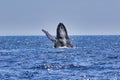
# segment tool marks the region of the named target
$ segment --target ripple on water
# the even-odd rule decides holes
[[[42,36],[25,36],[21,37],[17,36],[12,37],[8,36],[10,37],[0,37],[0,80],[119,80],[120,78],[120,42],[120,36],[73,36],[71,40],[76,47],[72,49],[66,48],[53,48],[53,45],[46,37]]]

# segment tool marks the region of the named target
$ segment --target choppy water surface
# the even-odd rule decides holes
[[[53,43],[46,38],[48,37],[42,36],[1,36],[0,39],[0,80],[120,80],[120,36],[71,36],[70,38],[75,47],[70,49],[66,48],[53,48]]]

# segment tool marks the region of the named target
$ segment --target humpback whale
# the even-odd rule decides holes
[[[48,38],[49,39],[54,43],[54,46],[55,48],[64,47],[72,48],[73,46],[71,43],[69,38],[68,35],[67,31],[63,23],[59,23],[56,31],[56,38],[55,38],[49,33],[47,33],[49,32],[43,29],[42,30],[46,35]]]

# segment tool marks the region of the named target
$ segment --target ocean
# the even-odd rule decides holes
[[[54,44],[45,36],[0,36],[0,80],[120,80],[120,36],[118,35],[104,36],[99,36],[95,35],[97,36],[70,36],[71,41],[74,46],[74,48],[53,48]]]

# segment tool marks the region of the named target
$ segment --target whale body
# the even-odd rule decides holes
[[[56,34],[56,38],[55,38],[45,30],[43,28],[42,30],[50,40],[54,43],[54,47],[56,48],[65,47],[72,48],[73,46],[71,43],[69,38],[68,35],[67,31],[63,23],[59,23],[57,29]]]

